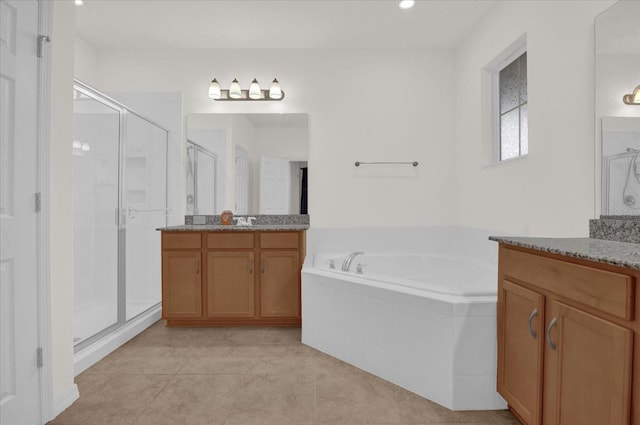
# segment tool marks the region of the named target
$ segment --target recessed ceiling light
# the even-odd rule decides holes
[[[399,7],[402,9],[409,9],[415,6],[415,0],[401,0],[399,4]]]

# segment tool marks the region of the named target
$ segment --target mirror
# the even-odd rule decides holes
[[[603,191],[602,197],[603,215],[640,215],[640,118],[632,117],[603,117],[601,122],[602,130],[602,139],[603,177],[602,181]]]
[[[625,104],[622,99],[624,95],[629,93],[640,84],[640,35],[640,2],[630,1],[620,1],[615,4],[598,16],[595,23],[596,31],[595,71],[596,75],[596,141],[600,140],[601,168],[600,178],[601,190],[601,214],[606,215],[640,215],[640,106]]]
[[[186,192],[187,214],[218,215],[224,210],[231,210],[236,215],[257,214],[307,214],[307,157],[308,135],[307,114],[187,114]],[[201,173],[202,161],[207,164]]]

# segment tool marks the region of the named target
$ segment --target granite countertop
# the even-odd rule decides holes
[[[592,261],[638,270],[640,270],[640,244],[588,238],[546,238],[524,237],[496,236],[490,236],[489,239],[500,243],[556,254]]]
[[[182,231],[186,232],[209,231],[238,231],[242,232],[261,231],[297,231],[306,230],[309,228],[309,224],[256,224],[249,226],[225,225],[181,225],[158,228],[155,230],[164,231]]]

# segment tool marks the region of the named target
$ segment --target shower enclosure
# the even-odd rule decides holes
[[[602,124],[602,213],[606,215],[640,215],[640,118],[630,117],[602,117]]]
[[[160,304],[161,296],[160,240],[155,228],[167,225],[167,153],[168,131],[157,124],[83,83],[76,81],[74,85],[74,138],[72,142],[73,164],[74,278],[74,350],[78,352],[104,336],[123,326],[137,316]]]

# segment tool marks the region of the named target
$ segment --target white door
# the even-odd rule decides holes
[[[196,197],[198,210],[198,214],[203,215],[213,215],[217,213],[215,206],[216,168],[216,160],[215,156],[196,148],[197,164],[196,168],[197,172],[196,184],[197,192]]]
[[[39,424],[41,419],[40,406],[39,372],[37,366],[38,327],[37,254],[37,218],[34,199],[36,190],[37,138],[37,92],[38,86],[37,59],[38,2],[34,0],[0,0],[0,283],[0,424],[5,425]]]
[[[262,156],[260,164],[260,185],[259,189],[260,193],[259,197],[260,201],[259,209],[261,214],[290,214],[291,170],[289,160],[281,158]]]
[[[241,147],[237,145],[235,147],[235,205],[234,214],[239,215],[244,215],[248,214],[249,179],[248,164],[248,152]]]

